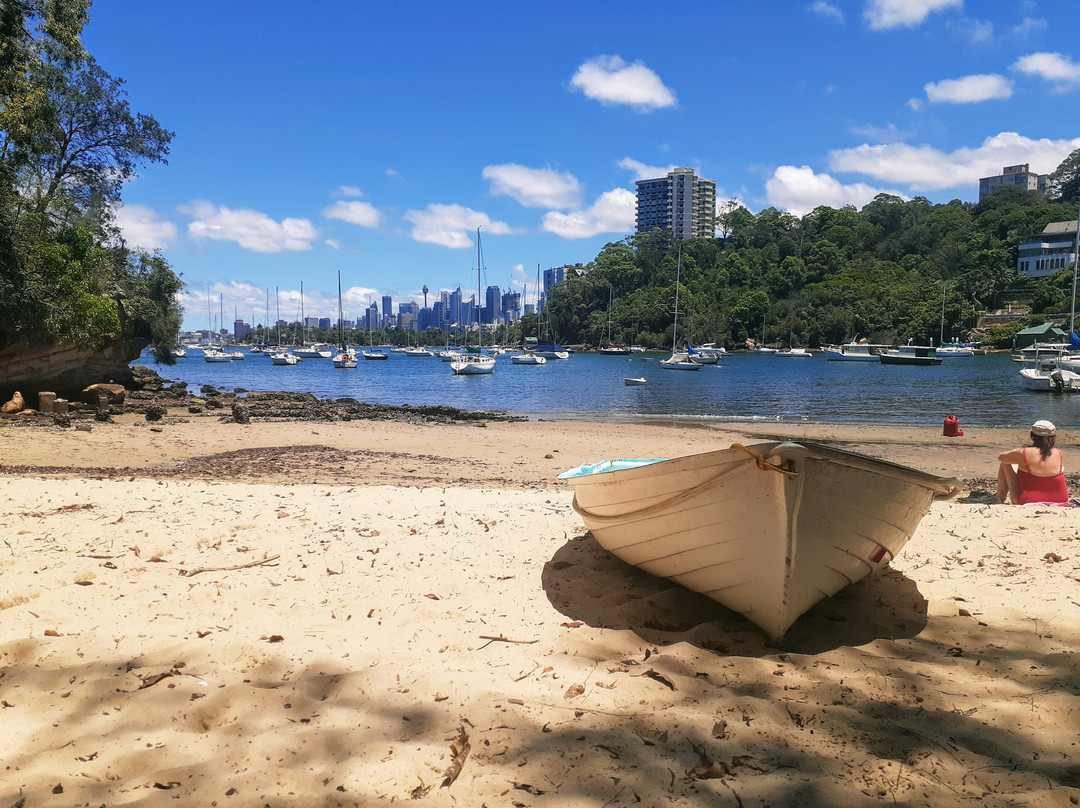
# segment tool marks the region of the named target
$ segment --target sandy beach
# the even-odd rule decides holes
[[[774,646],[755,626],[711,601],[629,567],[600,548],[570,506],[572,494],[555,475],[581,462],[621,456],[670,457],[777,437],[818,440],[936,473],[964,477],[970,490],[990,487],[996,453],[1024,441],[1023,432],[966,429],[963,439],[943,439],[940,429],[725,424],[722,429],[650,424],[549,421],[436,424],[393,421],[230,423],[217,413],[167,418],[157,424],[128,413],[86,431],[0,422],[0,746],[0,806],[360,806],[415,799],[446,806],[834,806],[1071,806],[1080,797],[1080,510],[937,502],[892,566],[813,608]],[[1058,443],[1076,469],[1078,437],[1064,431]]]

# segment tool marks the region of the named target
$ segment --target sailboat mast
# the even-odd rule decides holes
[[[944,330],[945,311],[946,293],[947,282],[943,280],[942,310],[939,340],[939,346],[945,343],[943,338]]]
[[[678,306],[679,292],[679,282],[681,270],[681,242],[678,247],[677,260],[677,271],[675,297],[675,306],[673,330],[673,339],[672,354],[674,355],[676,351],[677,329]]]
[[[478,225],[477,232],[477,288],[475,308],[477,317],[478,335],[477,344],[481,352],[483,348],[481,315],[480,311],[481,291],[481,269],[482,261],[480,228]]]
[[[1072,300],[1070,318],[1070,340],[1072,334],[1075,334],[1075,320],[1076,302],[1077,280],[1077,268],[1080,263],[1080,209],[1078,209],[1077,226],[1076,237],[1074,247],[1074,272],[1072,294]]]
[[[342,307],[341,285],[340,270],[338,272],[338,291],[339,305],[338,309],[339,321],[339,340],[342,350],[345,350],[343,322]]]

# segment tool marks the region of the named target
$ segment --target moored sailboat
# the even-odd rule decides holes
[[[450,367],[454,375],[475,375],[490,374],[494,372],[496,361],[495,357],[482,353],[483,327],[477,316],[478,338],[478,351],[474,353],[469,351],[470,346],[466,345],[466,352],[460,354],[450,361]],[[483,267],[480,231],[478,226],[477,231],[477,301],[480,301],[481,274]]]
[[[699,371],[702,365],[694,361],[688,351],[676,352],[677,338],[679,287],[681,271],[681,246],[680,244],[677,259],[677,266],[675,292],[675,307],[673,327],[672,352],[670,358],[660,361],[660,366],[665,369]]]

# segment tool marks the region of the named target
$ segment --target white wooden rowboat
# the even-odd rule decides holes
[[[963,482],[838,449],[808,443],[770,442],[665,460],[614,460],[580,466],[558,475],[574,486],[574,507],[601,546],[628,563],[708,596],[759,625],[774,642],[782,637],[794,621],[813,605],[888,563],[905,545],[934,500],[956,496]]]

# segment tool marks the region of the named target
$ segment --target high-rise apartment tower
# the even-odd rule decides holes
[[[675,168],[664,177],[637,181],[636,231],[643,232],[657,228],[670,230],[677,239],[699,238],[712,238],[715,234],[716,181],[696,177],[692,168]]]

